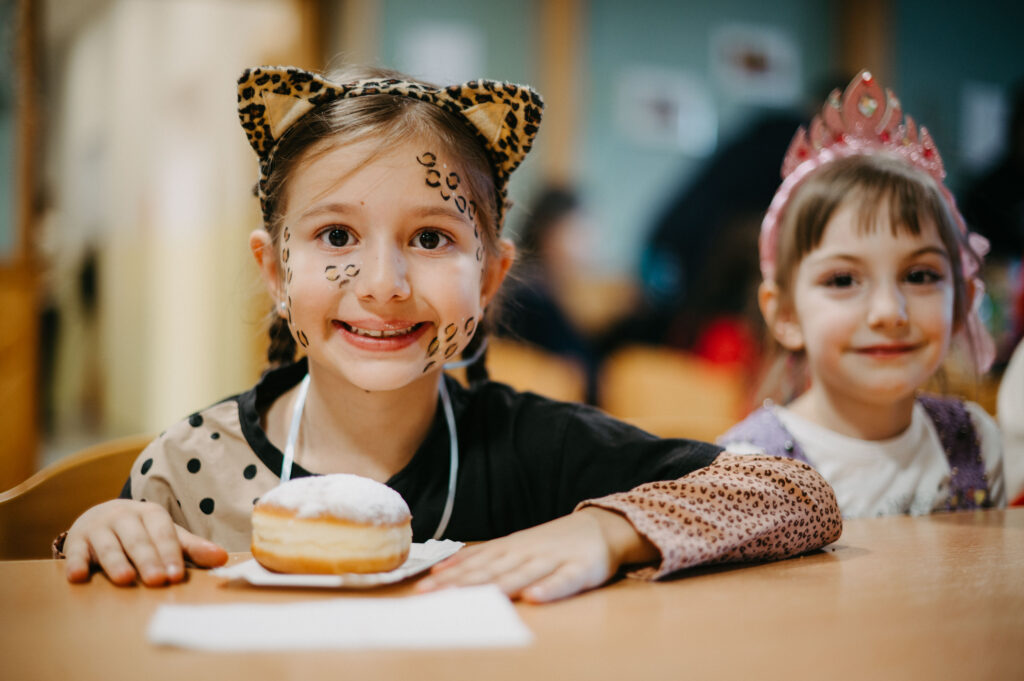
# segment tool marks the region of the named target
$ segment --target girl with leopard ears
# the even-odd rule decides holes
[[[473,219],[481,242],[478,260],[497,257],[510,246],[500,241],[505,216],[511,204],[508,198],[508,179],[531,149],[540,122],[543,102],[539,94],[527,87],[483,79],[441,88],[386,68],[348,67],[323,77],[292,67],[260,67],[244,71],[238,81],[238,108],[242,126],[259,159],[259,178],[254,191],[259,198],[265,229],[276,242],[286,236],[281,208],[288,179],[297,162],[307,150],[329,139],[336,145],[352,143],[372,136],[380,139],[380,150],[425,133],[439,140],[447,155],[460,161],[461,173],[444,171],[435,151],[426,150],[417,159],[425,168],[425,183],[437,187],[440,196]],[[291,363],[304,340],[287,318],[287,302],[282,300],[275,308],[269,334],[268,359],[271,367]],[[491,322],[489,317],[461,322],[463,332],[476,329],[462,353],[469,380],[474,383],[487,379],[485,361],[486,339]]]
[[[413,542],[437,539],[483,542],[459,551],[416,585],[421,590],[492,582],[510,596],[542,603],[602,585],[628,564],[649,580],[701,563],[782,558],[817,548],[839,537],[840,519],[830,490],[811,468],[793,461],[732,456],[713,445],[686,440],[661,440],[584,405],[556,402],[485,379],[464,386],[440,370],[479,341],[481,314],[493,300],[512,260],[512,244],[501,237],[508,176],[530,148],[540,119],[541,99],[530,88],[484,80],[441,89],[385,71],[339,74],[329,79],[296,69],[262,67],[244,72],[239,84],[240,119],[260,160],[259,196],[266,226],[250,235],[250,247],[278,307],[277,339],[302,345],[305,357],[293,362],[293,346],[274,356],[284,364],[270,369],[251,390],[208,407],[169,428],[139,456],[121,499],[98,505],[77,519],[64,541],[69,581],[88,580],[90,563],[98,563],[116,584],[178,582],[184,578],[183,553],[201,567],[224,563],[229,551],[250,550],[252,505],[269,490],[292,477],[344,472],[383,481],[402,495],[412,512]]]

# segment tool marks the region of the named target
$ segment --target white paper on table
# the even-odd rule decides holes
[[[241,581],[258,586],[275,586],[312,588],[368,588],[376,586],[396,583],[426,570],[435,564],[457,552],[465,544],[456,541],[431,539],[424,543],[411,544],[408,558],[402,565],[392,571],[366,574],[349,573],[338,575],[286,574],[273,572],[264,568],[254,559],[237,564],[212,570],[211,574],[234,581]]]
[[[241,651],[394,648],[469,648],[525,646],[533,640],[532,632],[523,624],[511,602],[496,586],[487,585],[441,591],[401,598],[342,598],[281,604],[161,605],[149,623],[148,638],[152,643],[209,651]]]

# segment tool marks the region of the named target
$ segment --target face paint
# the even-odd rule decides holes
[[[464,329],[467,336],[471,337],[475,331],[476,325],[475,317],[469,317],[464,324]]]
[[[432,357],[438,350],[440,345],[439,340],[436,336],[430,341],[428,346],[427,353],[427,357]]]
[[[351,278],[356,276],[360,273],[360,269],[357,265],[353,264],[349,264],[345,266],[344,271],[346,275]]]

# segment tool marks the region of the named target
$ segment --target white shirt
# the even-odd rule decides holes
[[[1004,437],[1004,475],[1006,479],[1007,497],[1011,502],[1024,492],[1024,341],[1020,341],[1001,379],[997,401],[997,409],[998,421]]]
[[[784,407],[772,406],[775,414],[798,443],[810,463],[834,488],[844,518],[867,517],[900,514],[922,515],[945,509],[950,493],[951,470],[934,424],[921,404],[915,403],[911,423],[903,433],[891,439],[872,441],[845,436],[807,420]],[[998,508],[1006,505],[1000,434],[994,420],[977,403],[965,402],[966,407],[975,428],[988,481],[991,503]],[[749,453],[762,451],[751,443],[730,444],[728,450]]]

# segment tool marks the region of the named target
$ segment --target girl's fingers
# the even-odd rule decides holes
[[[182,555],[182,548],[175,530],[175,525],[170,517],[162,508],[155,512],[143,513],[141,517],[144,528],[156,552],[157,560],[162,564],[167,581],[174,583],[181,581],[184,577],[184,563]]]
[[[104,571],[112,582],[119,585],[124,585],[132,583],[136,576],[136,572],[129,561],[121,544],[114,532],[108,527],[103,526],[95,529],[87,538],[94,559]]]
[[[113,529],[125,553],[134,565],[142,582],[148,586],[163,585],[167,580],[167,574],[165,566],[144,524],[143,517],[132,515],[117,520],[113,525]]]
[[[502,589],[505,594],[512,598],[521,596],[524,589],[557,572],[561,567],[559,563],[545,558],[536,558],[524,563],[516,569],[505,572],[493,580],[495,585]]]
[[[178,525],[174,525],[177,539],[181,547],[192,562],[201,567],[216,567],[225,564],[229,556],[224,549],[215,543],[191,533]]]
[[[87,581],[91,573],[90,568],[91,564],[89,547],[86,541],[76,535],[69,535],[65,541],[63,549],[66,560],[66,577],[71,582],[82,582]]]
[[[600,582],[592,583],[586,572],[580,565],[573,563],[566,563],[561,565],[559,569],[547,575],[520,591],[519,595],[523,600],[534,603],[542,603],[560,599],[576,594],[584,590],[598,586]]]

